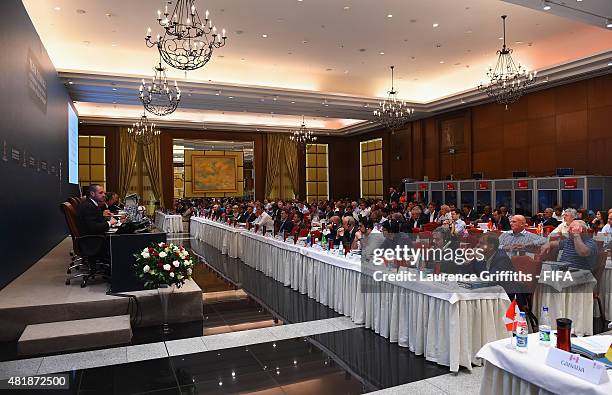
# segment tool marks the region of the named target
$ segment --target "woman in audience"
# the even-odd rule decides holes
[[[444,204],[440,206],[440,213],[436,222],[440,223],[441,224],[445,222],[445,221],[449,221],[450,222],[452,220],[450,212],[451,210],[449,206],[445,204]]]
[[[604,226],[605,226],[606,222],[603,218],[602,212],[598,210],[596,214],[589,224],[590,228],[596,233],[600,232]]]

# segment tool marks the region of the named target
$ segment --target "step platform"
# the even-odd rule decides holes
[[[96,348],[126,344],[131,343],[132,333],[129,314],[114,316],[77,320],[53,322],[48,323],[27,325],[18,341],[18,355],[26,356]]]

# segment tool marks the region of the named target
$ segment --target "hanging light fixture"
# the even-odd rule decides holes
[[[162,66],[160,58],[159,66],[154,67],[154,75],[149,86],[142,78],[142,83],[139,89],[140,99],[145,109],[151,113],[160,116],[164,116],[173,113],[178,106],[181,96],[181,92],[175,80],[173,87],[168,83],[166,75],[166,68]]]
[[[182,70],[194,70],[203,66],[210,60],[214,49],[224,46],[227,38],[225,28],[219,33],[209,18],[209,10],[205,11],[205,18],[202,22],[195,5],[195,0],[178,0],[172,14],[169,13],[167,4],[164,12],[157,10],[157,20],[159,25],[164,28],[163,36],[158,34],[156,40],[151,39],[151,28],[148,28],[145,40],[149,48],[156,46],[165,63],[174,68]]]
[[[304,115],[303,120],[301,125],[299,129],[292,132],[292,135],[290,136],[290,140],[298,144],[303,145],[310,144],[316,142],[317,138],[318,137],[314,136],[312,131],[307,129],[305,124]]]
[[[388,93],[388,96],[386,100],[379,102],[379,108],[374,111],[374,116],[376,117],[376,121],[382,125],[392,130],[395,130],[407,123],[414,112],[414,109],[408,107],[407,103],[399,99],[397,95],[398,92],[394,89],[394,66],[390,66],[391,72],[391,89]]]
[[[133,138],[136,143],[143,145],[150,145],[153,141],[154,137],[160,135],[160,130],[156,127],[155,123],[152,122],[147,118],[145,113],[143,111],[143,114],[140,119],[140,120],[134,123],[131,128],[128,128],[129,135]]]
[[[485,92],[488,96],[494,98],[499,104],[504,104],[506,109],[508,109],[508,105],[516,101],[525,93],[526,89],[536,81],[536,71],[532,72],[528,72],[524,67],[519,64],[517,66],[512,58],[512,49],[506,46],[506,36],[505,27],[506,15],[502,15],[503,27],[503,44],[501,49],[497,51],[498,58],[495,67],[488,70],[487,73],[488,82],[478,86],[479,90]]]

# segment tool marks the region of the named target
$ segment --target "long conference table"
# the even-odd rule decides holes
[[[457,372],[461,366],[471,370],[473,365],[481,365],[481,359],[476,357],[477,352],[487,343],[509,337],[502,320],[510,302],[502,287],[497,286],[473,290],[462,289],[455,283],[438,283],[414,281],[398,282],[375,281],[371,276],[363,273],[359,257],[344,257],[310,247],[305,247],[248,231],[243,228],[236,228],[200,217],[192,217],[190,227],[192,236],[209,244],[232,257],[240,258],[243,262],[295,290],[310,297],[361,324],[402,347],[407,347],[417,355],[424,355],[427,360],[449,367],[451,371]]]

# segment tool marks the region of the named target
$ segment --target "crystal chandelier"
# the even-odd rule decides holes
[[[154,68],[154,75],[150,84],[148,86],[143,78],[142,83],[139,89],[140,98],[145,109],[151,113],[160,116],[164,116],[173,113],[176,109],[180,101],[181,93],[175,80],[174,86],[169,85],[166,76],[166,68],[161,66],[161,59],[159,65]]]
[[[373,112],[376,119],[376,121],[382,125],[392,130],[395,130],[408,122],[414,111],[414,109],[408,107],[407,103],[401,100],[397,96],[397,92],[394,88],[393,81],[394,83],[394,66],[390,66],[391,70],[391,89],[388,93],[387,99],[379,103],[379,108]]]
[[[498,59],[494,68],[489,68],[487,75],[489,82],[478,86],[479,90],[485,92],[488,96],[494,98],[499,104],[504,104],[507,110],[509,105],[519,99],[525,92],[527,87],[535,83],[536,79],[536,71],[530,73],[521,65],[516,66],[511,56],[513,50],[506,45],[505,22],[507,15],[501,16],[503,23],[503,45],[501,49],[497,51]]]
[[[318,137],[314,136],[312,131],[307,129],[305,123],[303,115],[303,121],[299,129],[292,132],[292,135],[290,136],[290,140],[298,144],[303,145],[310,144],[316,142],[317,138]]]
[[[140,120],[134,123],[131,128],[128,128],[128,134],[133,138],[136,143],[143,145],[150,145],[153,141],[154,137],[160,135],[160,131],[155,124],[148,120],[144,111],[143,114],[140,119]]]
[[[148,47],[157,46],[160,55],[166,63],[174,68],[182,70],[194,70],[203,66],[210,60],[214,49],[224,46],[227,38],[225,28],[220,34],[209,18],[209,10],[205,11],[205,18],[203,23],[195,7],[195,0],[178,0],[172,14],[168,13],[168,5],[166,5],[164,13],[157,11],[157,20],[160,26],[164,28],[163,36],[158,34],[156,40],[151,40],[151,28],[148,28],[145,40]]]

